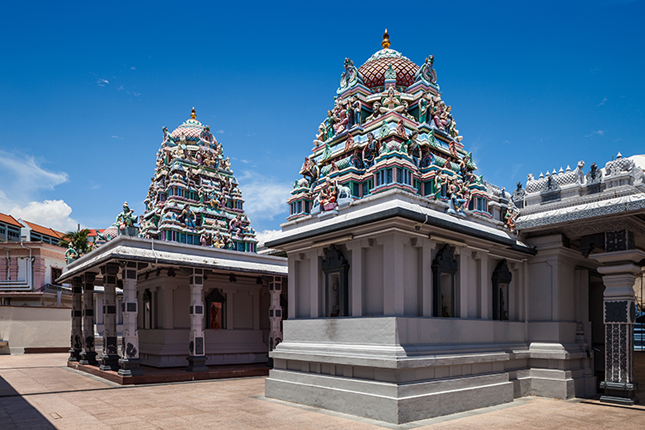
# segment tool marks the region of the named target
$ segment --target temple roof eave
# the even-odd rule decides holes
[[[67,282],[72,278],[88,271],[98,271],[101,266],[111,261],[124,261],[165,265],[201,268],[229,273],[250,274],[266,274],[282,276],[287,276],[287,262],[284,258],[206,247],[200,247],[172,242],[124,236],[119,236],[103,246],[93,251],[68,265],[62,276],[55,281],[59,283]]]
[[[456,218],[451,215],[408,201],[397,190],[388,191],[388,193],[396,194],[385,201],[364,207],[343,215],[342,220],[330,215],[327,219],[301,222],[295,221],[288,222],[282,225],[283,231],[264,245],[270,248],[284,249],[285,245],[295,242],[309,239],[326,234],[340,231],[391,218],[402,218],[416,222],[424,223],[432,226],[482,239],[506,246],[510,249],[531,255],[535,254],[535,250],[529,246],[519,241],[507,232],[493,226],[488,226],[468,219]]]

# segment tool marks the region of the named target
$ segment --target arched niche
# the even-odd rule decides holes
[[[326,251],[322,264],[322,270],[324,274],[324,286],[325,290],[324,294],[325,312],[326,317],[348,316],[348,278],[349,264],[341,252],[332,244]]]
[[[205,299],[206,311],[206,318],[204,327],[207,329],[225,329],[227,320],[226,315],[226,308],[225,304],[226,300],[225,296],[221,293],[219,289],[215,288],[211,292]]]
[[[512,274],[508,267],[506,258],[505,260],[500,261],[493,272],[492,278],[493,290],[493,319],[498,320],[509,320],[509,285],[512,280]]]
[[[145,289],[143,296],[143,329],[153,329],[152,319],[153,321],[152,298],[152,294],[149,289]]]
[[[454,256],[453,249],[446,243],[438,252],[433,261],[432,267],[433,275],[433,316],[438,317],[445,317],[449,318],[456,317],[455,286],[455,276],[458,270],[458,261]]]

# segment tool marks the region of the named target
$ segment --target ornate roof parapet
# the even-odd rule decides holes
[[[549,172],[545,175],[541,174],[537,180],[529,173],[525,190],[518,182],[518,188],[513,194],[513,201],[520,210],[520,215],[518,219],[518,228],[529,228],[535,220],[545,215],[557,217],[560,212],[569,214],[573,217],[575,212],[572,208],[578,207],[591,210],[597,206],[598,210],[615,200],[618,204],[627,198],[630,203],[636,196],[642,196],[645,191],[645,156],[636,156],[625,158],[619,153],[616,158],[606,163],[605,168],[599,169],[595,163],[591,164],[589,170],[585,173],[583,169],[585,165],[584,161],[579,162],[575,170],[571,169]]]
[[[299,225],[352,210],[363,203],[398,193],[405,193],[419,197],[430,207],[460,218],[470,218],[499,227],[505,226],[507,209],[513,206],[510,193],[492,187],[474,173],[477,169],[471,153],[465,150],[451,107],[445,103],[438,89],[433,55],[428,57],[421,68],[390,47],[388,34],[381,49],[357,70],[349,59],[345,60],[341,83],[333,104],[319,127],[311,154],[306,157],[299,172],[302,178],[296,180],[288,202],[290,209],[289,221]]]
[[[619,152],[614,160],[607,162],[604,169],[604,174],[602,180],[605,184],[606,189],[609,189],[625,185],[637,185],[642,184],[645,180],[645,175],[642,168],[639,169],[634,161],[629,158],[623,158],[621,153]]]

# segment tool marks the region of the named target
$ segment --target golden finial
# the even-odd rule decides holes
[[[388,47],[390,46],[389,35],[387,29],[385,29],[385,32],[383,36],[383,40],[381,44],[384,49],[390,48]]]
[[[196,119],[196,114],[194,106],[192,109],[191,116],[191,117],[193,120]]]

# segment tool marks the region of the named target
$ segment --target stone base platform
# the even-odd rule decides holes
[[[269,370],[264,363],[258,364],[225,365],[219,366],[208,366],[208,371],[202,372],[187,372],[185,366],[181,368],[158,368],[141,365],[140,368],[144,374],[139,376],[121,376],[115,371],[102,371],[98,366],[88,365],[82,365],[77,362],[73,362],[67,361],[67,367],[68,367],[100,377],[120,385],[135,385],[190,381],[248,377],[268,376]]]

